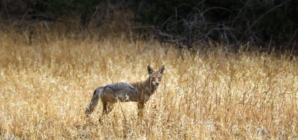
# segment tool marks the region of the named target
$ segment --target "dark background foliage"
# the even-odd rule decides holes
[[[131,20],[154,30],[156,38],[163,42],[168,42],[191,48],[207,42],[219,42],[227,45],[236,47],[242,44],[250,43],[254,46],[268,46],[268,44],[276,46],[284,50],[295,48],[295,43],[298,39],[297,35],[298,25],[298,2],[295,0],[288,0],[284,1],[280,0],[133,0],[40,0],[1,0],[1,7],[2,15],[7,21],[15,18],[19,18],[23,20],[43,20],[52,21],[71,18],[80,20],[82,26],[87,27],[97,9],[96,5],[103,5],[100,10],[106,11],[107,15],[111,5],[119,9],[124,8],[132,11],[135,17]]]

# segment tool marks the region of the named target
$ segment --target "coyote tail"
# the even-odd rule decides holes
[[[100,88],[97,88],[94,92],[90,103],[88,107],[86,108],[85,113],[87,115],[91,114],[94,110],[98,103],[99,98],[102,96],[103,87],[98,87]]]

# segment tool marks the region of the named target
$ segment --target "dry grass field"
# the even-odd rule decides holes
[[[79,36],[84,33],[77,32],[63,33],[66,29],[53,30],[42,27],[37,27],[32,38],[28,30],[18,31],[4,31],[0,33],[0,85],[0,139],[138,139],[188,139],[192,140],[203,139],[298,139],[298,64],[295,58],[290,60],[287,54],[278,56],[251,52],[225,53],[218,49],[204,53],[191,53],[175,49],[171,46],[166,44],[162,46],[156,42],[143,41],[131,38],[126,34],[113,35],[97,33],[84,37]],[[159,88],[146,104],[143,121],[138,121],[136,103],[117,103],[113,111],[103,119],[101,123],[98,121],[102,108],[101,102],[90,118],[86,119],[84,111],[89,103],[95,87],[121,81],[133,82],[146,79],[148,63],[156,70],[164,63],[165,69],[163,80]]]

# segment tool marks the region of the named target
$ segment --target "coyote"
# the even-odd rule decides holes
[[[124,82],[120,82],[98,87],[94,92],[90,103],[85,112],[87,116],[93,112],[95,107],[98,103],[99,98],[100,98],[103,104],[103,109],[102,116],[109,113],[113,108],[113,104],[117,102],[118,100],[122,102],[129,102],[127,101],[137,102],[138,106],[138,115],[139,117],[143,117],[143,112],[144,104],[148,101],[150,97],[155,91],[159,85],[160,82],[162,78],[163,72],[165,67],[164,65],[157,71],[155,73],[151,66],[148,65],[147,68],[149,76],[145,81],[143,81],[132,83]]]

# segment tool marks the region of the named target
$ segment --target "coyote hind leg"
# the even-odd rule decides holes
[[[107,115],[112,111],[114,107],[114,103],[109,102],[107,103],[103,103],[103,107],[102,114],[99,118],[100,123],[102,119],[102,118]]]

